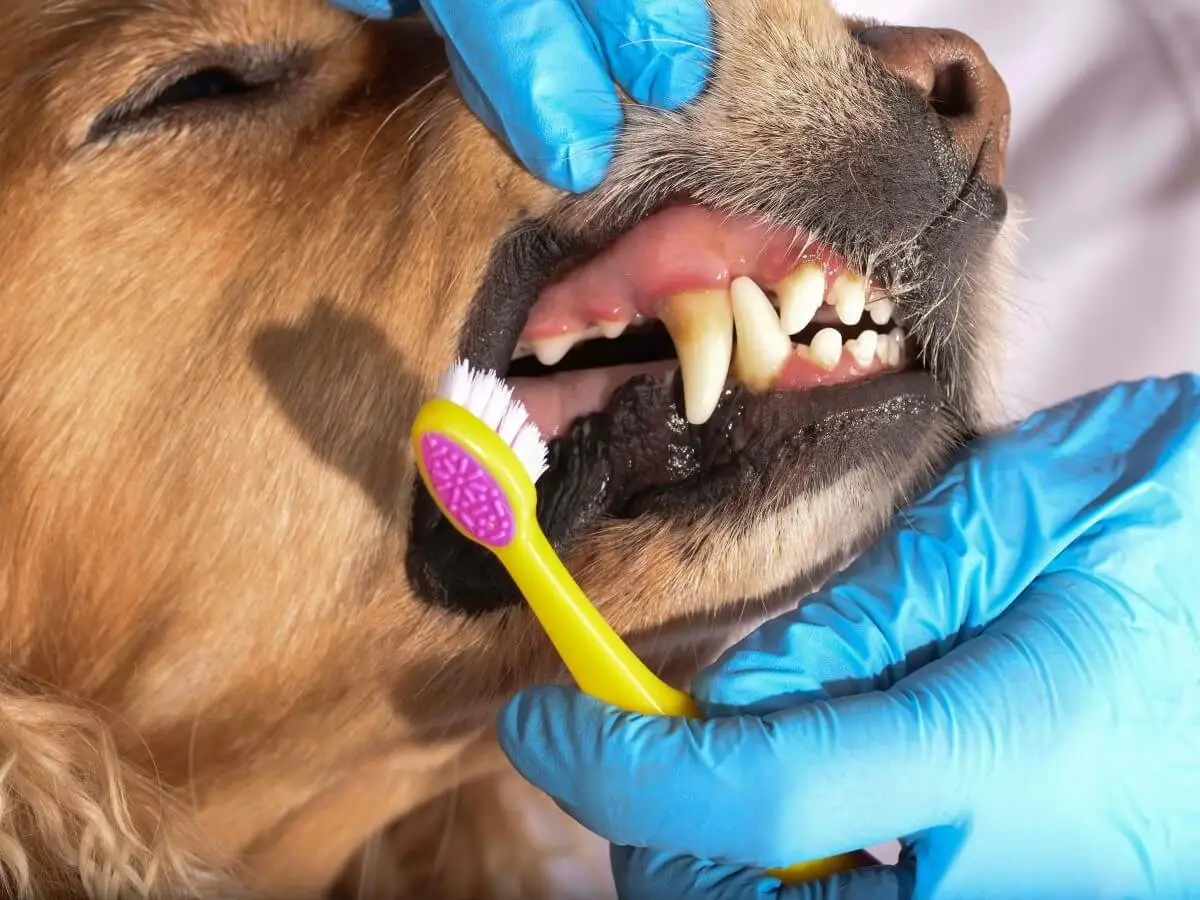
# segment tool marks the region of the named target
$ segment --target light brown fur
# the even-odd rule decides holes
[[[317,0],[6,0],[0,13],[0,304],[0,563],[0,610],[7,637],[0,663],[0,870],[11,893],[28,896],[320,895],[353,860],[357,890],[382,897],[383,871],[428,853],[437,806],[463,783],[490,809],[488,778],[509,776],[488,732],[497,705],[517,687],[561,675],[547,643],[521,608],[470,619],[416,600],[402,565],[414,479],[406,441],[410,419],[450,360],[496,239],[529,216],[549,214],[575,224],[604,220],[661,168],[665,147],[696,197],[803,223],[804,207],[763,208],[817,132],[848,148],[871,143],[878,119],[841,20],[819,0],[720,0],[716,86],[690,114],[633,111],[612,176],[595,195],[568,202],[523,171],[464,107],[424,26],[367,26]],[[933,428],[920,455],[845,476],[812,499],[681,529],[649,519],[610,523],[572,549],[567,561],[602,610],[642,651],[680,676],[715,651],[763,597],[823,574],[865,541],[941,458],[950,434]],[[98,114],[158,67],[197,47],[244,44],[293,44],[307,60],[289,91],[258,113],[222,116],[91,145],[85,139]],[[449,856],[485,874],[513,825],[470,817],[476,833]],[[392,883],[400,895],[481,897],[487,874],[425,894],[437,866]],[[994,336],[997,306],[980,300],[962,327]],[[865,262],[911,250],[901,235]],[[354,856],[367,842],[376,862]]]

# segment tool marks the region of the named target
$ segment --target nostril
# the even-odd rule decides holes
[[[964,163],[974,167],[979,163],[987,177],[998,179],[1002,177],[1009,113],[1009,102],[1006,87],[978,44],[962,32],[941,29],[871,26],[857,32],[856,37],[891,75],[902,81],[924,101],[927,111],[937,115],[955,144],[957,153]]]
[[[928,103],[938,115],[948,119],[958,119],[975,115],[978,99],[973,80],[966,64],[960,61],[954,61],[935,71],[932,85],[928,95]]]

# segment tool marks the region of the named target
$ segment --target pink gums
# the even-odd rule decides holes
[[[452,518],[478,542],[494,548],[504,547],[512,541],[515,531],[511,507],[503,492],[485,467],[453,440],[440,434],[430,433],[421,437],[422,461],[431,483],[431,488]]]
[[[734,277],[747,276],[769,289],[804,262],[814,262],[822,266],[830,283],[845,269],[845,262],[827,246],[814,242],[806,232],[769,226],[757,219],[728,216],[702,207],[689,205],[669,208],[636,225],[596,258],[544,289],[531,311],[521,337],[524,342],[577,333],[597,323],[627,323],[643,318],[658,318],[657,310],[663,300],[680,292],[727,288]]]

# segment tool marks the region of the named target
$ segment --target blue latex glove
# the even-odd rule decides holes
[[[612,865],[625,898],[1002,898],[1197,897],[1200,885],[1200,378],[1191,376],[1117,386],[1036,415],[1009,433],[977,442],[928,495],[900,515],[882,542],[797,610],[765,625],[698,678],[693,688],[709,722],[626,715],[564,687],[538,688],[516,697],[500,716],[500,741],[516,767],[584,825],[615,843]],[[841,875],[822,883],[786,888],[751,865],[778,866],[871,845],[903,835],[902,865]]]
[[[706,0],[362,0],[332,0],[339,6],[375,18],[409,15],[423,7],[431,23],[446,42],[452,71],[468,105],[535,175],[560,188],[578,193],[599,184],[610,162],[621,119],[616,83],[636,102],[675,109],[697,97],[707,77],[710,58],[710,18]]]

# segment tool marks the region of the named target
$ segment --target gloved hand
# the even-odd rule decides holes
[[[375,18],[409,15],[423,7],[431,23],[446,42],[452,71],[468,105],[535,175],[562,189],[586,191],[600,183],[611,159],[622,116],[614,81],[636,102],[674,109],[696,98],[707,76],[710,59],[710,21],[706,0],[362,0],[332,0],[339,6]]]
[[[517,696],[500,715],[500,743],[518,769],[584,825],[615,843],[612,866],[623,898],[1001,898],[1200,897],[1200,377],[1122,384],[1038,414],[1006,434],[977,442],[924,498],[898,516],[885,539],[799,608],[762,627],[695,680],[693,691],[709,721],[688,721],[620,713],[569,688],[543,687]],[[867,869],[804,886],[783,888],[760,870],[877,844],[903,838],[901,865]]]

